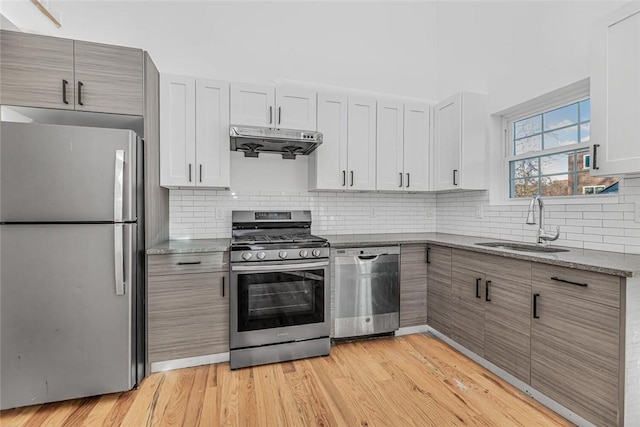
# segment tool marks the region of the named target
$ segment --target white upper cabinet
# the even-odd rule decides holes
[[[377,164],[376,173],[377,173],[376,186],[377,190],[403,190],[406,185],[404,171],[404,107],[402,102],[390,100],[378,99],[377,106],[377,124],[376,147]]]
[[[640,2],[630,2],[595,24],[593,29],[592,38],[590,91],[591,103],[591,122],[592,160],[591,175],[613,175],[640,172],[640,139],[637,128],[640,121]]]
[[[299,88],[278,87],[276,90],[276,127],[305,130],[316,130],[317,125],[316,120],[316,92]]]
[[[317,109],[317,130],[323,133],[323,143],[309,155],[309,189],[314,190],[347,190],[347,171],[348,167],[347,148],[348,127],[347,122],[348,99],[346,94],[319,92],[318,96]]]
[[[429,173],[430,105],[425,102],[406,102],[383,100],[378,100],[377,114],[377,190],[386,191],[429,191]]]
[[[161,74],[160,79],[160,137],[161,185],[168,187],[177,187],[195,185],[193,174],[193,170],[195,163],[195,78],[189,77]]]
[[[348,157],[347,186],[349,190],[376,190],[376,99],[359,95],[348,98]]]
[[[196,134],[197,186],[214,187],[230,187],[230,150],[229,121],[229,86],[228,82],[206,79],[196,79]]]
[[[229,84],[225,82],[191,77],[161,74],[160,79],[160,184],[165,187],[174,188],[180,187],[225,188],[230,186],[229,99]]]
[[[432,166],[434,183],[433,190],[470,189],[486,189],[487,183],[486,135],[487,111],[487,95],[470,93],[459,93],[439,103],[434,106],[434,133]]]
[[[406,102],[404,105],[404,175],[404,188],[409,191],[429,191],[430,145],[430,117],[431,105],[425,102]]]
[[[231,83],[231,125],[242,125],[272,127],[307,130],[316,130],[316,92],[308,89],[288,87],[276,87],[269,85],[260,85],[245,83]]]

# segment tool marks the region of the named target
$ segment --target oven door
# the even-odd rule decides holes
[[[329,260],[313,261],[301,260],[283,263],[278,261],[250,264],[236,264],[231,266],[230,311],[230,348],[234,349],[323,337],[328,337],[330,333]]]

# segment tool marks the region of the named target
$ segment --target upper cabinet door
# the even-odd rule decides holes
[[[273,86],[267,85],[260,85],[245,83],[231,83],[231,125],[237,125],[260,126],[275,127],[275,91]]]
[[[377,179],[376,186],[377,190],[402,191],[406,185],[405,175],[403,169],[403,103],[396,101],[379,99],[377,105],[377,130],[376,141],[377,153],[376,151],[377,165],[376,171]]]
[[[0,31],[0,104],[6,105],[25,106],[73,110],[75,94],[74,90],[73,49],[74,42],[70,40],[8,31]]]
[[[434,156],[432,164],[434,171],[434,190],[443,190],[460,188],[460,178],[461,132],[461,122],[462,116],[461,112],[462,96],[460,93],[437,104],[434,108]]]
[[[78,41],[74,41],[76,105],[75,110],[133,115],[143,115],[143,50]]]
[[[411,191],[429,191],[430,140],[430,106],[428,103],[412,102],[407,102],[404,106],[404,179],[404,185],[406,190]]]
[[[316,91],[299,88],[284,88],[278,87],[276,91],[276,104],[277,108],[276,115],[276,126],[279,128],[284,128],[306,130],[316,130]]]
[[[230,187],[230,147],[229,124],[229,83],[215,80],[196,79],[196,146],[195,150],[197,162],[196,181],[196,186],[215,187]]]
[[[376,190],[376,102],[374,98],[355,96],[349,97],[348,106],[348,155],[347,188],[351,190]]]
[[[328,93],[320,92],[318,96],[317,123],[317,130],[323,133],[323,143],[309,155],[309,182],[311,190],[345,190],[347,186],[347,148],[348,128],[347,124],[348,114],[348,103],[346,94]]]
[[[640,139],[638,135],[637,126],[640,121],[640,2],[630,2],[594,25],[592,41],[590,91],[592,115],[591,121],[592,161],[591,175],[610,175],[640,172]]]
[[[195,78],[189,77],[161,74],[160,82],[160,185],[168,187],[195,186],[195,126]]]

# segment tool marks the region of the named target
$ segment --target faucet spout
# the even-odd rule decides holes
[[[537,240],[538,245],[547,245],[549,241],[553,241],[558,239],[559,235],[559,226],[556,227],[556,234],[551,234],[547,233],[544,229],[543,222],[544,214],[543,216],[544,202],[541,196],[537,193],[532,199],[529,206],[527,215],[526,224],[531,225],[536,225],[535,210],[535,206],[537,202],[539,209],[539,226]]]

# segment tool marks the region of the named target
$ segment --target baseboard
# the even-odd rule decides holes
[[[395,336],[400,336],[414,334],[419,333],[423,333],[428,332],[430,328],[429,327],[428,325],[417,325],[419,326],[404,327],[399,329],[395,331]]]
[[[575,424],[581,427],[596,427],[596,426],[573,412],[530,386],[499,367],[467,349],[443,334],[434,329],[429,327],[428,333],[443,341],[458,351],[490,371],[551,410]]]
[[[229,352],[222,353],[188,358],[178,359],[151,363],[151,373],[178,369],[192,367],[211,364],[221,363],[229,361]]]

